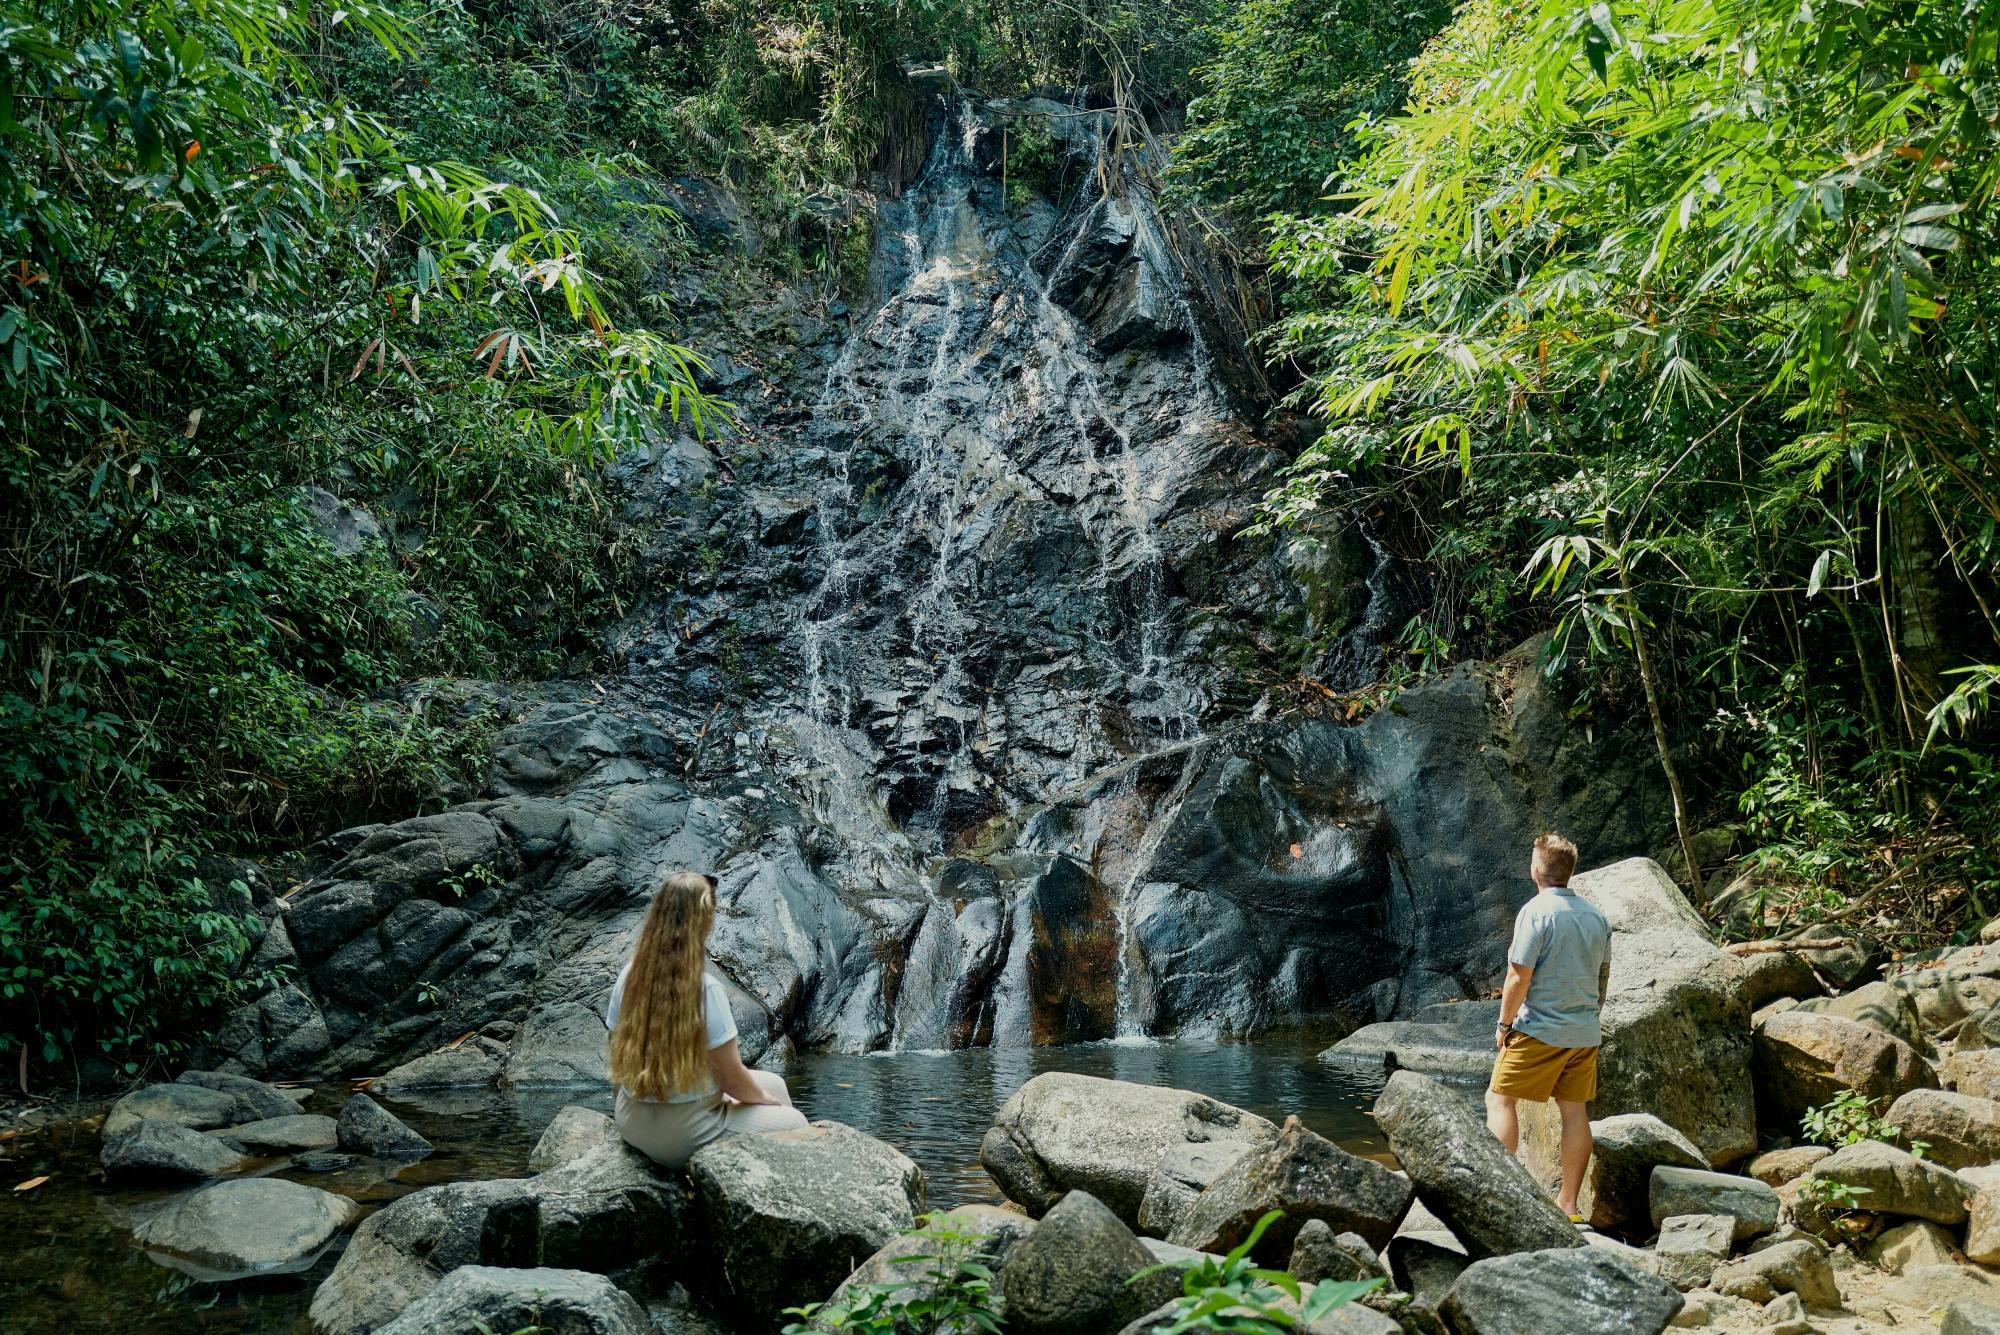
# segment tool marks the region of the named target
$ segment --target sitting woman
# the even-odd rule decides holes
[[[631,959],[618,976],[608,1007],[610,1077],[616,1088],[615,1122],[624,1140],[661,1165],[680,1168],[699,1148],[725,1135],[767,1133],[807,1126],[805,1117],[791,1105],[785,1081],[774,1073],[747,1068],[741,1060],[733,1016],[721,981],[706,971],[706,944],[714,916],[715,884],[711,877],[684,871],[667,875],[651,903]]]

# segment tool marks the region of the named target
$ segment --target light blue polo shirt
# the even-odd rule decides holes
[[[1543,889],[1518,911],[1508,956],[1510,963],[1533,970],[1524,1004],[1513,1022],[1513,1028],[1551,1046],[1569,1048],[1598,1047],[1602,1041],[1599,1008],[1598,974],[1609,958],[1611,927],[1601,910],[1565,886]]]

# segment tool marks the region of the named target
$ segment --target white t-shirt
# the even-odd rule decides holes
[[[713,1049],[736,1039],[738,1032],[724,987],[715,975],[704,970],[703,981],[703,1009],[708,1049]],[[611,992],[605,1016],[607,1028],[615,1029],[620,1012],[623,992],[631,966],[629,962],[621,970]],[[704,1077],[702,1089],[673,1094],[664,1101],[671,1103],[695,1102],[711,1098],[718,1092],[712,1080]]]

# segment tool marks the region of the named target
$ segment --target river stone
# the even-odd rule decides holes
[[[1804,1145],[1768,1151],[1757,1156],[1746,1166],[1748,1175],[1775,1188],[1783,1185],[1805,1174],[1818,1162],[1833,1153],[1829,1147],[1815,1145]]]
[[[1756,1302],[1768,1302],[1779,1293],[1797,1293],[1807,1306],[1818,1308],[1839,1308],[1840,1296],[1833,1271],[1822,1248],[1812,1241],[1796,1240],[1771,1246],[1716,1267],[1710,1283],[1718,1292]]]
[[[1224,1255],[1246,1239],[1264,1215],[1275,1209],[1283,1214],[1263,1232],[1253,1255],[1266,1266],[1283,1267],[1306,1220],[1319,1220],[1338,1230],[1359,1233],[1372,1247],[1387,1244],[1408,1208],[1412,1194],[1411,1182],[1378,1163],[1355,1156],[1306,1129],[1295,1117],[1288,1117],[1272,1146],[1252,1150],[1223,1171],[1194,1202],[1168,1242]]]
[[[536,1201],[539,1224],[538,1264],[618,1275],[625,1269],[661,1257],[677,1256],[681,1249],[685,1194],[679,1178],[665,1176],[645,1155],[619,1141],[602,1144],[532,1178],[526,1189]]]
[[[1922,1042],[1922,1029],[1915,1006],[1904,992],[1888,983],[1878,981],[1866,984],[1854,991],[1836,996],[1816,998],[1804,1001],[1796,1008],[1801,1013],[1824,1014],[1868,1025],[1899,1039],[1914,1048]]]
[[[433,1152],[429,1142],[365,1094],[355,1093],[340,1112],[337,1127],[337,1140],[340,1148],[384,1158],[423,1158]]]
[[[555,1115],[530,1153],[528,1165],[531,1170],[539,1172],[579,1158],[597,1148],[618,1143],[621,1139],[612,1117],[605,1113],[577,1105],[566,1105]]]
[[[1086,1192],[1073,1190],[1044,1215],[1031,1233],[1012,1248],[1000,1277],[1009,1328],[1030,1335],[1095,1335],[1120,1328],[1173,1296],[1180,1286],[1172,1271],[1164,1271],[1136,1285],[1127,1281],[1153,1264],[1152,1255],[1110,1209]]]
[[[1584,1245],[1579,1233],[1514,1156],[1506,1153],[1459,1094],[1416,1072],[1400,1071],[1392,1075],[1374,1104],[1373,1115],[1424,1205],[1445,1222],[1474,1258]]]
[[[600,1274],[557,1268],[503,1268],[473,1265],[457,1268],[381,1330],[381,1335],[487,1335],[491,1332],[533,1330],[538,1335],[655,1335],[653,1324],[638,1303]]]
[[[1913,1266],[1951,1264],[1959,1259],[1953,1237],[1938,1225],[1926,1220],[1914,1220],[1884,1231],[1868,1248],[1867,1255],[1871,1263],[1892,1274],[1900,1274]]]
[[[525,1022],[499,1079],[504,1087],[520,1089],[589,1089],[609,1086],[607,1032],[601,1015],[582,1002],[561,1002],[536,1010]]]
[[[1981,1048],[1953,1051],[1945,1056],[1938,1070],[1941,1083],[1948,1089],[1982,1098],[2000,1099],[2000,1049]]]
[[[390,1094],[403,1092],[492,1086],[498,1078],[509,1053],[506,1045],[482,1035],[473,1037],[457,1047],[428,1053],[397,1066],[371,1082],[370,1087],[378,1092]]]
[[[1649,1217],[1649,1194],[1653,1168],[1662,1165],[1706,1170],[1709,1165],[1697,1148],[1681,1133],[1649,1113],[1632,1113],[1592,1121],[1593,1153],[1578,1196],[1578,1210],[1593,1228],[1606,1230]]]
[[[333,1148],[337,1142],[337,1124],[334,1118],[315,1114],[295,1114],[246,1123],[209,1132],[212,1136],[248,1152],[260,1154],[286,1154]]]
[[[330,1275],[318,1286],[309,1309],[314,1328],[323,1335],[370,1335],[435,1288],[446,1273],[466,1265],[533,1266],[537,1258],[539,1222],[536,1202],[525,1179],[450,1183],[422,1190],[392,1202],[361,1222]]]
[[[99,1159],[109,1176],[199,1181],[244,1171],[251,1167],[251,1161],[217,1138],[170,1121],[147,1120],[126,1124],[122,1129],[104,1137]]]
[[[1684,1305],[1680,1292],[1665,1280],[1599,1248],[1580,1247],[1525,1252],[1479,1260],[1461,1274],[1442,1305],[1442,1314],[1459,1335],[1659,1335]]]
[[[108,1137],[144,1121],[155,1121],[198,1130],[218,1128],[249,1120],[253,1117],[233,1094],[190,1084],[169,1083],[145,1087],[125,1095],[112,1104],[103,1126],[103,1134]]]
[[[1388,1268],[1365,1238],[1353,1232],[1335,1233],[1325,1221],[1313,1218],[1300,1229],[1284,1269],[1303,1282],[1316,1283],[1323,1281],[1350,1282],[1389,1277]]]
[[[1960,1299],[1946,1305],[1938,1335],[2000,1335],[2000,1306]]]
[[[1804,1113],[1827,1102],[1844,1089],[1853,1089],[1872,1100],[1893,1099],[1913,1088],[1934,1087],[1937,1082],[1927,1063],[1907,1043],[1872,1026],[1838,1017],[1794,1010],[1770,1018],[1755,1032],[1754,1057],[1759,1114],[1768,1128],[1779,1134],[1797,1134]]]
[[[135,1241],[145,1250],[165,1253],[183,1262],[200,1278],[232,1278],[254,1274],[288,1272],[308,1268],[337,1234],[357,1220],[362,1210],[351,1200],[303,1184],[267,1177],[217,1183],[183,1194],[147,1216],[134,1232]]]
[[[756,1319],[776,1324],[786,1308],[821,1302],[848,1276],[855,1264],[913,1225],[924,1191],[922,1170],[893,1147],[838,1123],[822,1121],[805,1128],[766,1135],[727,1137],[699,1149],[687,1166],[709,1235],[719,1254],[721,1277],[740,1306]]]
[[[1658,1266],[1657,1272],[1683,1290],[1707,1286],[1716,1263],[1729,1259],[1735,1238],[1736,1221],[1732,1216],[1715,1214],[1669,1216],[1661,1223],[1654,1249]]]
[[[1498,1002],[1465,1002],[1428,1007],[1416,1020],[1390,1020],[1364,1026],[1319,1054],[1321,1064],[1385,1072],[1407,1068],[1426,1074],[1487,1078],[1495,1060],[1493,1033],[1498,1019]]]
[[[1927,1219],[1951,1228],[1967,1219],[1965,1201],[1975,1193],[1946,1168],[1915,1157],[1902,1149],[1877,1141],[1865,1141],[1843,1148],[1817,1164],[1809,1176],[1866,1190],[1856,1205],[1874,1213]]]
[[[1780,1213],[1779,1197],[1771,1187],[1753,1178],[1671,1166],[1659,1166],[1653,1170],[1649,1195],[1650,1217],[1656,1228],[1667,1218],[1678,1215],[1725,1215],[1735,1220],[1734,1240],[1741,1241],[1770,1231],[1777,1226]]]
[[[1044,1213],[1071,1189],[1088,1190],[1130,1226],[1136,1227],[1149,1181],[1167,1153],[1185,1145],[1240,1146],[1239,1154],[1275,1141],[1278,1129],[1263,1118],[1196,1093],[1060,1072],[1049,1072],[1034,1077],[1008,1099],[982,1143],[979,1157],[1005,1195],[1035,1216]],[[1218,1154],[1207,1161],[1219,1171],[1238,1156]]]
[[[963,1205],[933,1216],[934,1224],[969,1240],[971,1255],[996,1273],[1003,1267],[1013,1248],[1030,1234],[1036,1223],[1018,1212],[981,1204]],[[855,1287],[892,1282],[908,1286],[912,1297],[933,1293],[935,1285],[922,1277],[925,1266],[903,1263],[907,1258],[935,1256],[939,1244],[930,1237],[928,1228],[896,1236],[858,1266],[828,1301],[839,1307]]]
[[[1903,1142],[1926,1142],[1925,1158],[1951,1169],[1976,1167],[2000,1161],[2000,1103],[1971,1094],[1925,1089],[1906,1092],[1891,1105],[1883,1118],[1899,1129]]]
[[[264,1120],[292,1116],[300,1113],[303,1101],[300,1096],[261,1081],[228,1072],[189,1069],[176,1078],[176,1084],[197,1086],[230,1095],[239,1105],[238,1121]]]

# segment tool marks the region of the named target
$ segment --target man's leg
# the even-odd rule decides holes
[[[1517,1152],[1519,1129],[1516,1097],[1489,1089],[1485,1096],[1487,1115],[1487,1126],[1496,1139],[1511,1153]]]
[[[1577,1214],[1579,1191],[1593,1151],[1593,1144],[1586,1102],[1557,1099],[1561,1123],[1561,1181],[1557,1199],[1558,1206],[1567,1214]]]

